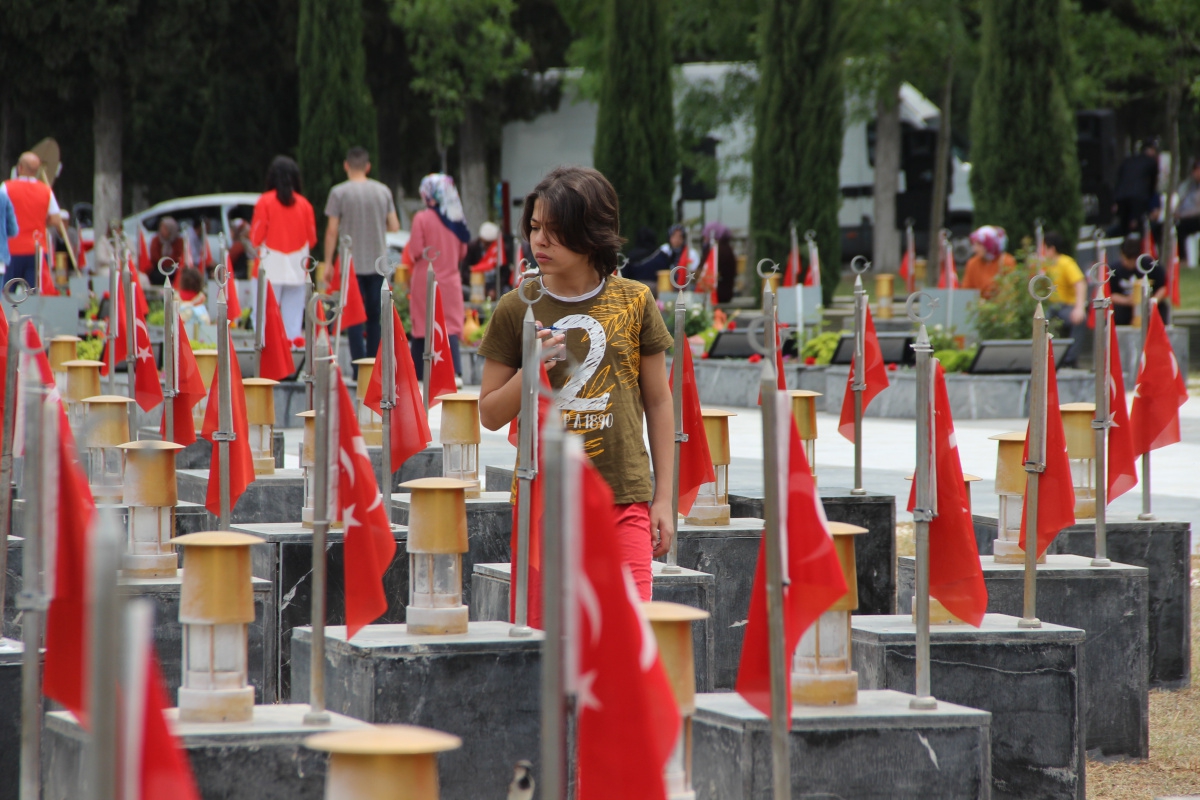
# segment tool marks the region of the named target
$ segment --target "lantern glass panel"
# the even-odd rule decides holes
[[[236,690],[245,687],[248,682],[247,632],[245,623],[209,625],[198,623],[184,624],[184,642],[183,653],[184,665],[183,686],[188,689],[203,690]]]
[[[793,662],[793,673],[814,675],[825,674],[847,674],[851,671],[850,650],[850,612],[846,610],[826,611],[801,637]]]
[[[443,477],[467,481],[478,481],[477,459],[478,444],[443,444]]]
[[[168,551],[167,541],[174,535],[174,508],[169,506],[159,507],[147,507],[131,506],[128,511],[129,553],[136,555],[158,555]]]
[[[109,488],[119,493],[123,485],[124,454],[122,450],[116,447],[90,447],[89,452],[89,470],[93,486]]]
[[[690,716],[681,718],[681,729],[664,769],[664,778],[669,799],[689,794],[692,787],[690,771],[690,760],[688,756],[690,749],[690,738],[691,720]]]
[[[421,608],[456,608],[462,605],[461,554],[410,553],[410,604]]]
[[[253,458],[267,458],[273,456],[273,425],[251,424],[248,426],[250,446]]]

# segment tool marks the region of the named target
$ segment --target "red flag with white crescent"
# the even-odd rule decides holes
[[[1146,340],[1139,367],[1132,405],[1130,421],[1135,454],[1140,455],[1181,441],[1179,409],[1187,400],[1188,396],[1185,378],[1180,368],[1164,326],[1158,304],[1151,304],[1151,313]]]
[[[1108,380],[1110,425],[1107,434],[1107,499],[1109,503],[1138,484],[1133,434],[1127,409],[1121,360],[1115,326],[1112,321],[1113,311],[1109,309],[1109,375]]]
[[[863,391],[862,404],[864,414],[870,402],[890,384],[885,365],[869,306],[865,310],[864,365],[866,389]],[[855,381],[854,362],[852,358],[841,410],[838,430],[842,436],[852,442],[854,441],[854,394],[851,388]]]
[[[394,470],[399,469],[406,460],[427,447],[432,439],[421,391],[421,385],[416,376],[416,371],[401,319],[393,307],[395,383],[391,388],[395,404],[392,410],[391,430],[391,465]],[[364,401],[366,406],[382,416],[382,359],[385,342],[381,340],[376,356],[376,368],[372,370]]]
[[[1047,408],[1045,430],[1045,470],[1040,474],[1038,490],[1037,538],[1038,558],[1042,555],[1053,539],[1060,531],[1074,524],[1075,495],[1062,419],[1052,343],[1047,340]],[[1026,496],[1023,500],[1019,544],[1024,549],[1026,538]],[[1027,428],[1024,461],[1029,461],[1029,432]]]

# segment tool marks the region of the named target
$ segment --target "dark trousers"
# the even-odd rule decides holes
[[[37,281],[37,270],[36,259],[34,255],[12,255],[11,260],[7,267],[5,279],[6,283],[15,279],[20,278],[24,280],[30,290],[36,289]]]
[[[378,351],[380,336],[381,293],[383,277],[377,274],[355,275],[364,305],[367,319],[365,323],[346,328],[352,360],[375,357]]]
[[[1083,321],[1078,324],[1072,324],[1070,316],[1074,306],[1063,304],[1053,304],[1050,310],[1050,317],[1062,320],[1064,334],[1073,340],[1062,358],[1061,367],[1076,367],[1078,356],[1083,340],[1089,333],[1086,321],[1086,312]]]
[[[410,338],[410,350],[416,370],[418,380],[423,379],[424,356],[425,338]],[[460,364],[459,339],[458,335],[449,335],[449,342],[455,374],[461,376],[462,372]]]

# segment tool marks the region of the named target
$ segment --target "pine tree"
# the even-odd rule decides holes
[[[766,0],[759,28],[761,32],[760,79],[755,111],[756,136],[753,151],[753,185],[751,197],[751,229],[757,258],[770,258],[782,264],[789,248],[789,225],[794,221],[798,231],[815,230],[821,257],[824,302],[830,303],[840,274],[841,253],[838,214],[841,199],[839,175],[844,123],[844,59],[849,19],[842,0]]]
[[[677,157],[672,95],[671,58],[668,35],[668,0],[607,0],[604,60],[593,163],[611,182],[618,193],[621,209],[621,234],[631,241],[639,227],[650,226],[662,237],[673,219],[671,203],[676,173]]]
[[[1080,189],[1080,170],[1076,149],[1076,123],[1068,100],[1069,48],[1066,42],[1067,0],[984,0],[982,7],[980,71],[973,91],[970,121],[972,145],[971,187],[977,223],[1002,226],[1013,243],[1032,234],[1036,219],[1041,218],[1047,230],[1059,230],[1072,251],[1083,219]]]
[[[299,86],[300,129],[297,159],[304,183],[304,194],[312,203],[319,216],[331,187],[344,179],[343,164],[346,151],[352,146],[362,146],[375,153],[377,140],[376,112],[365,78],[365,55],[363,41],[361,0],[301,0],[297,36],[297,55]]]

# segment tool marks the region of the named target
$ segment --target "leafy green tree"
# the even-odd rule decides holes
[[[373,152],[377,144],[376,111],[366,82],[361,0],[300,0],[296,62],[298,66],[300,126],[297,158],[304,181],[305,193],[318,211],[322,209],[330,188],[344,178],[343,163],[346,151],[352,146],[362,146]]]
[[[844,58],[852,21],[842,0],[766,0],[759,28],[762,32],[759,88],[756,102],[751,225],[755,258],[770,257],[782,262],[789,248],[789,224],[795,223],[799,231],[814,230],[820,247],[824,301],[831,302],[841,269],[838,211],[841,200],[839,174],[844,118]]]
[[[620,198],[622,235],[631,240],[638,229],[646,225],[663,235],[673,219],[671,203],[676,174],[677,156],[674,122],[670,54],[665,45],[668,9],[667,0],[609,0],[605,24],[605,49],[594,155],[595,166],[611,181]]]
[[[1073,249],[1083,217],[1080,189],[1080,169],[1076,151],[1076,126],[1072,106],[1068,103],[1069,57],[1062,40],[1068,21],[1066,0],[1045,0],[1033,4],[1022,0],[983,0],[981,34],[981,64],[973,98],[971,118],[972,158],[971,186],[977,222],[1003,226],[1013,242],[1031,233],[1036,219],[1042,217],[1048,229],[1058,229]]]

